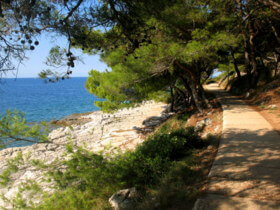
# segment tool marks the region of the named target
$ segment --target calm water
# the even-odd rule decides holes
[[[16,80],[14,79],[2,79],[0,85],[0,116],[4,114],[7,109],[13,110],[16,109],[26,113],[26,118],[28,122],[33,122],[48,121],[62,118],[73,113],[81,113],[99,110],[94,104],[94,101],[101,100],[92,95],[89,94],[84,87],[86,78],[73,78],[56,83],[44,83],[43,80],[31,78],[21,78]],[[18,142],[8,146],[10,147],[29,145],[25,142]]]
[[[44,83],[43,80],[31,78],[21,78],[16,80],[14,79],[3,79],[0,85],[0,115],[4,113],[8,109],[16,109],[26,113],[26,117],[29,122],[49,121],[56,119],[60,119],[65,116],[75,113],[80,113],[99,110],[94,104],[94,101],[101,100],[89,94],[84,87],[86,78],[73,78],[56,83]]]

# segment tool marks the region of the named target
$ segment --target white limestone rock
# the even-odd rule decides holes
[[[109,199],[109,202],[114,209],[115,210],[119,210],[132,209],[134,205],[137,200],[137,197],[138,195],[135,187],[127,189],[121,190],[120,190],[116,193],[112,195]]]
[[[123,109],[118,111],[113,114],[105,114],[100,111],[95,112],[85,116],[81,116],[81,118],[86,118],[91,120],[82,125],[74,125],[64,128],[63,127],[53,130],[49,135],[49,139],[54,143],[49,143],[35,144],[30,146],[4,149],[0,151],[0,173],[4,171],[8,166],[7,161],[21,153],[23,158],[19,166],[19,170],[12,175],[10,183],[6,186],[0,186],[0,193],[9,199],[15,197],[21,185],[30,180],[36,180],[44,192],[53,192],[54,183],[46,181],[46,170],[38,169],[31,164],[33,160],[38,160],[48,164],[52,164],[57,160],[66,160],[71,157],[67,155],[65,146],[70,143],[76,146],[80,146],[94,152],[99,152],[105,149],[104,153],[113,154],[127,150],[133,150],[138,144],[144,141],[142,132],[152,131],[152,128],[148,128],[142,123],[149,118],[157,119],[152,122],[154,126],[159,124],[172,114],[164,112],[167,106],[163,103],[158,103],[150,101],[146,101],[136,107],[128,109]],[[12,209],[11,205],[0,198],[0,207],[8,209]],[[39,197],[36,197],[35,202],[40,202]],[[28,194],[23,194],[28,200]]]

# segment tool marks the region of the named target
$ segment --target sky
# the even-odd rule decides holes
[[[44,34],[37,40],[41,43],[32,51],[28,51],[26,55],[29,59],[24,61],[20,67],[17,73],[17,78],[37,78],[40,71],[44,69],[50,68],[44,64],[48,55],[49,51],[53,46],[58,45],[62,47],[67,47],[67,42],[66,38],[62,37],[56,38],[58,37],[51,37],[50,34]],[[73,54],[77,55],[82,57],[83,63],[75,63],[75,67],[70,69],[73,71],[72,77],[88,77],[88,72],[92,69],[103,71],[108,68],[107,65],[99,60],[99,55],[89,55],[83,54],[81,50],[72,50]],[[16,78],[16,71],[13,72],[10,72],[3,76],[5,78]]]

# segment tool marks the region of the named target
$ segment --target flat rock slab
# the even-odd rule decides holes
[[[262,209],[280,209],[280,136],[273,128],[260,114],[249,107],[242,101],[235,97],[229,95],[215,84],[207,85],[207,89],[215,93],[222,103],[223,113],[223,133],[218,152],[215,160],[209,174],[209,181],[205,196],[197,200],[194,209],[200,210],[217,209],[229,210],[236,209],[250,209],[255,210]]]

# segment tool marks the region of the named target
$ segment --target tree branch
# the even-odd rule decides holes
[[[77,4],[76,3],[76,7],[75,5],[72,9],[64,19],[63,21],[66,22],[73,14],[78,8],[81,4],[83,1],[84,0],[79,0]]]
[[[14,139],[14,141],[24,141],[32,143],[51,143],[51,141],[43,141],[43,142],[31,140],[29,139],[22,138],[11,136],[9,135],[8,137],[12,139]]]

